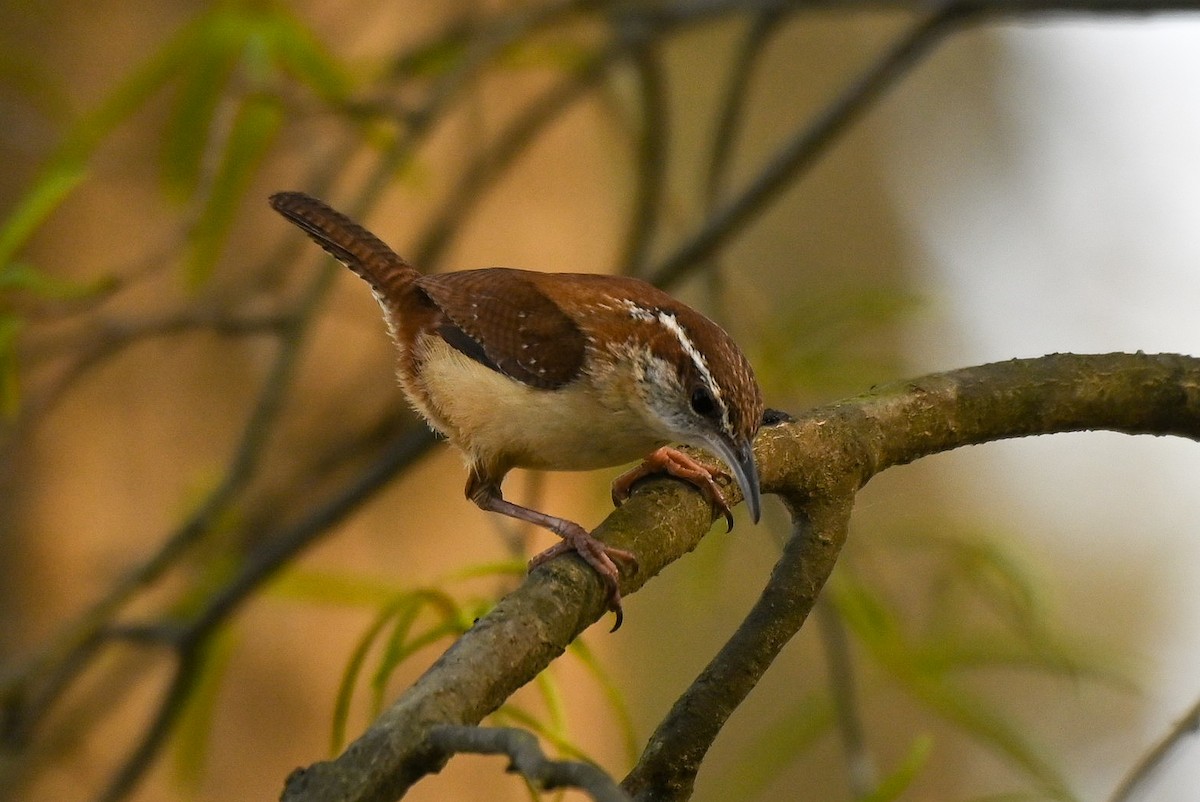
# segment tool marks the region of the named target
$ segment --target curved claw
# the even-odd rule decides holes
[[[724,471],[707,467],[683,452],[670,447],[662,447],[648,455],[642,463],[616,478],[612,486],[612,497],[614,506],[619,507],[629,498],[634,484],[644,478],[661,473],[681,479],[697,487],[717,512],[725,518],[727,525],[727,532],[732,531],[734,520],[732,511],[720,488],[716,483],[716,478],[730,478]]]
[[[617,565],[618,561],[630,568],[633,574],[638,571],[638,560],[632,552],[606,545],[580,527],[575,527],[560,533],[562,540],[532,558],[529,562],[529,570],[533,569],[563,554],[575,552],[595,570],[605,585],[607,609],[615,613],[616,620],[610,632],[615,632],[623,622],[623,612],[619,587],[620,570]]]

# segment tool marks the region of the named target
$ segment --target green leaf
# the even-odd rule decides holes
[[[542,671],[535,678],[534,682],[541,695],[547,711],[547,729],[564,742],[569,740],[567,729],[566,712],[561,692],[555,679],[550,671]]]
[[[928,759],[932,751],[933,739],[928,736],[922,736],[916,739],[899,766],[879,783],[874,791],[861,798],[858,802],[890,802],[900,797],[908,788]]]
[[[175,780],[185,788],[196,789],[202,780],[208,757],[212,725],[220,690],[239,639],[233,629],[225,626],[209,641],[199,658],[197,679],[178,722],[173,741]]]
[[[379,634],[391,619],[402,614],[407,607],[412,605],[416,602],[410,594],[401,594],[384,607],[358,641],[344,670],[335,699],[331,738],[331,756],[340,752],[345,741],[345,734],[355,687],[364,665],[367,654]]]
[[[987,632],[960,636],[942,635],[924,639],[914,647],[914,662],[923,670],[931,673],[1001,667],[1020,668],[1068,677],[1073,680],[1087,679],[1125,690],[1137,690],[1133,681],[1116,667],[1111,657],[1101,654],[1094,654],[1082,647],[1061,642],[1044,635],[1014,636],[1003,633]]]
[[[280,67],[290,73],[301,83],[309,88],[318,96],[328,101],[345,99],[351,83],[342,65],[304,23],[281,8],[272,17],[270,25],[271,47]]]
[[[18,262],[14,262],[0,267],[0,293],[23,291],[42,299],[56,301],[71,301],[91,298],[110,292],[117,283],[114,277],[106,277],[86,282],[79,282],[58,278],[45,273],[28,264]]]
[[[382,709],[388,681],[402,663],[421,649],[446,637],[461,634],[469,628],[473,619],[457,601],[437,588],[421,588],[409,594],[414,602],[413,606],[398,616],[396,625],[386,644],[378,666],[372,677],[372,713],[377,714]],[[424,607],[433,608],[439,615],[437,622],[415,637],[409,638],[409,633],[418,615]]]
[[[905,680],[905,684],[914,695],[943,718],[953,723],[979,741],[991,747],[1023,771],[1039,785],[1041,790],[1052,799],[1070,802],[1076,799],[1065,780],[1053,766],[1041,757],[1041,750],[1037,749],[1020,732],[994,711],[981,699],[939,677],[920,676],[912,673]]]
[[[617,719],[618,727],[623,740],[627,759],[631,766],[636,760],[641,749],[632,717],[624,696],[582,638],[572,641],[567,650],[578,659],[592,676],[604,695]]]
[[[859,637],[876,649],[894,649],[902,638],[899,619],[886,601],[863,582],[857,581],[849,571],[841,571],[836,575],[831,596],[835,602],[839,613],[848,627]]]
[[[569,73],[579,73],[592,63],[596,55],[595,49],[582,43],[564,39],[523,39],[515,42],[501,53],[498,65],[511,69],[544,69],[548,68]]]
[[[246,190],[255,171],[268,150],[283,121],[283,114],[276,99],[255,94],[243,100],[233,124],[224,152],[221,164],[215,176],[210,194],[192,233],[191,252],[185,268],[186,283],[192,290],[202,286],[211,275],[230,227],[236,215],[240,199]]]
[[[446,581],[460,581],[468,579],[499,577],[523,577],[528,571],[527,563],[522,560],[502,560],[504,561],[487,562],[468,566],[462,569],[456,570],[446,575]]]
[[[799,299],[788,298],[784,304],[770,298],[740,297],[737,302],[760,309],[758,315],[763,321],[757,333],[752,361],[768,396],[809,396],[834,392],[849,392],[877,381],[879,376],[895,372],[893,349],[883,346],[898,322],[911,317],[921,300],[897,288],[881,287],[842,289],[833,287]]]
[[[279,598],[333,606],[379,608],[392,602],[401,591],[393,583],[356,574],[325,571],[312,571],[299,568],[291,568],[283,573],[268,586],[266,593]]]
[[[210,20],[195,48],[194,56],[183,68],[182,83],[166,125],[163,142],[162,167],[164,184],[167,191],[181,199],[188,199],[195,191],[214,119],[229,78],[238,62],[240,42]]]
[[[949,562],[947,573],[953,579],[966,585],[974,597],[987,603],[1008,621],[1021,630],[1026,632],[1038,629],[1042,611],[1035,584],[1024,567],[1001,544],[985,537],[956,536],[930,532],[921,533],[901,540],[905,545],[933,550],[945,556]]]
[[[0,264],[8,264],[41,224],[81,182],[87,173],[87,161],[99,144],[116,126],[126,120],[172,77],[175,72],[191,57],[193,40],[200,28],[197,20],[187,26],[108,94],[99,106],[72,125],[32,186],[19,201],[0,227]]]
[[[463,62],[468,51],[469,35],[466,30],[456,30],[444,37],[404,55],[394,64],[393,71],[398,76],[418,78],[435,78],[449,73]]]
[[[913,696],[935,713],[994,750],[1034,780],[1044,792],[1059,800],[1074,800],[1073,795],[1061,775],[1019,731],[987,706],[985,702],[954,683],[942,672],[931,670],[931,665],[921,660],[922,652],[905,634],[899,624],[899,620],[882,599],[848,571],[840,571],[829,585],[832,599],[850,630],[857,635],[876,661]]]
[[[13,420],[19,412],[21,392],[20,387],[19,361],[16,348],[18,336],[24,325],[24,320],[16,315],[8,314],[0,314],[0,414],[7,420]]]
[[[599,764],[576,744],[563,737],[552,729],[547,727],[544,722],[518,705],[511,703],[506,703],[492,714],[492,718],[502,722],[507,718],[530,730],[551,744],[562,758],[585,761],[597,765]]]
[[[83,159],[73,155],[59,157],[47,166],[31,188],[18,202],[15,208],[0,227],[0,264],[9,264],[16,253],[42,223],[86,177],[87,167]]]

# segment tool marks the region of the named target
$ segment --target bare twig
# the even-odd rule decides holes
[[[848,486],[811,504],[802,498],[811,488],[797,494],[790,505],[794,513],[806,510],[795,518],[795,531],[789,539],[763,593],[735,633],[679,699],[655,731],[637,765],[622,784],[635,800],[681,800],[689,798],[698,772],[708,750],[729,717],[753,689],[783,647],[803,625],[845,542],[854,487]]]
[[[289,529],[268,537],[248,556],[234,577],[209,597],[199,611],[188,621],[112,627],[98,634],[93,646],[98,647],[102,638],[114,638],[151,645],[168,645],[177,652],[171,683],[161,698],[150,725],[114,775],[98,802],[115,802],[128,794],[149,768],[171,732],[199,675],[203,652],[211,643],[213,634],[251,594],[307,546],[355,509],[426,451],[434,442],[433,436],[425,426],[415,426],[392,442],[382,455],[353,482],[332,498],[320,504]]]
[[[723,95],[709,163],[706,187],[706,200],[710,212],[726,194],[730,168],[745,120],[745,112],[750,95],[750,82],[763,55],[767,52],[770,40],[787,18],[787,9],[777,8],[760,12],[754,17],[734,59]]]
[[[612,778],[595,765],[580,761],[563,761],[547,759],[532,733],[516,728],[492,728],[458,725],[443,725],[432,729],[428,738],[433,748],[447,755],[458,753],[487,754],[505,754],[511,758],[510,770],[521,774],[540,790],[553,790],[563,788],[576,788],[585,792],[598,802],[629,802],[629,797]]]
[[[575,74],[544,93],[520,113],[491,144],[478,154],[459,179],[413,252],[413,262],[427,268],[437,262],[471,209],[484,199],[486,189],[504,173],[546,127],[570,108],[602,79],[615,59],[625,51],[620,47],[608,47],[592,57]]]
[[[792,139],[780,148],[745,189],[710,215],[696,232],[663,261],[652,274],[652,280],[661,286],[675,282],[684,274],[696,269],[739,233],[782,191],[793,183],[833,142],[947,33],[966,17],[950,10],[940,10],[916,25],[856,79],[810,123],[802,127]]]
[[[652,43],[648,43],[634,51],[632,62],[639,92],[640,131],[636,141],[636,166],[637,188],[629,214],[630,225],[622,255],[618,259],[619,272],[628,275],[639,275],[643,273],[655,235],[659,229],[665,187],[669,130],[665,80],[659,54]]]
[[[1136,795],[1164,764],[1168,758],[1181,743],[1185,739],[1195,736],[1200,730],[1200,699],[1168,730],[1169,731],[1142,756],[1122,780],[1110,798],[1110,802],[1130,802]]]
[[[826,658],[828,680],[845,758],[848,787],[852,797],[856,799],[865,798],[875,790],[878,781],[874,760],[867,746],[857,696],[855,669],[845,626],[838,611],[827,597],[823,595],[816,604],[816,621],[820,632]]]

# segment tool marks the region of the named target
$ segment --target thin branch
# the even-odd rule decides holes
[[[352,483],[331,499],[321,504],[289,529],[268,538],[246,558],[237,574],[207,599],[199,612],[189,621],[116,626],[101,633],[107,637],[151,645],[170,645],[178,650],[177,663],[170,686],[159,702],[149,726],[114,775],[98,802],[114,802],[127,796],[150,767],[172,731],[199,676],[202,651],[211,641],[211,637],[241,603],[307,546],[350,513],[423,454],[435,440],[425,426],[414,426],[390,445],[379,458]]]
[[[137,743],[114,773],[107,786],[97,798],[97,802],[117,802],[131,793],[149,768],[171,733],[178,718],[184,710],[192,690],[198,680],[202,662],[198,644],[188,643],[180,654],[171,679],[150,721]]]
[[[761,58],[767,51],[770,40],[788,17],[787,10],[777,8],[760,12],[753,19],[739,47],[733,62],[720,107],[709,164],[706,185],[706,201],[710,210],[725,196],[733,155],[739,142],[746,116],[745,111],[751,94],[750,84]]]
[[[486,192],[545,129],[588,93],[606,75],[610,66],[624,51],[625,47],[609,46],[593,56],[571,77],[548,90],[527,106],[483,151],[478,154],[458,180],[413,251],[413,263],[427,268],[436,263],[473,207],[484,200]]]
[[[1176,355],[1113,354],[1101,355],[1057,354],[1031,360],[1015,360],[945,373],[878,388],[869,395],[817,410],[791,424],[762,431],[755,445],[765,489],[782,494],[800,528],[807,514],[816,523],[849,506],[850,496],[881,470],[961,446],[1029,435],[1100,429],[1129,433],[1173,434],[1200,440],[1200,359]],[[641,760],[622,785],[638,799],[677,800],[689,798],[700,762],[731,711],[730,701],[713,690],[727,684],[739,703],[744,687],[754,685],[782,644],[774,640],[795,633],[809,607],[790,608],[786,588],[774,588],[801,536],[794,535],[752,614],[677,703],[651,739]],[[833,527],[818,543],[801,590],[814,595],[832,568],[843,532]],[[786,631],[768,628],[772,612]],[[750,619],[765,618],[760,633]]]
[[[667,95],[664,72],[658,52],[652,41],[633,51],[632,63],[639,91],[640,134],[637,138],[636,165],[637,186],[630,212],[630,226],[622,254],[618,259],[619,272],[626,275],[641,275],[648,260],[655,234],[659,229],[666,178],[669,125],[667,117]]]
[[[35,360],[50,352],[69,349],[75,356],[57,380],[24,402],[16,428],[24,432],[51,412],[79,382],[94,370],[107,364],[127,349],[153,339],[206,330],[225,337],[244,337],[281,336],[292,321],[284,314],[235,316],[216,310],[194,308],[149,318],[125,320],[106,320],[77,332],[56,342],[42,344],[32,356]]]
[[[437,724],[476,724],[564,652],[568,644],[605,613],[605,591],[597,575],[578,559],[570,557],[553,561],[528,574],[523,583],[454,643],[440,659],[372,724],[337,760],[319,763],[292,774],[282,796],[286,801],[334,799],[391,802],[421,777],[438,769],[445,759],[428,748],[428,731]],[[713,510],[699,493],[674,496],[678,482],[658,478],[640,485],[634,497],[611,515],[596,531],[608,543],[638,549],[640,569],[636,575],[623,577],[621,592],[629,595],[675,559],[694,548],[712,524]]]
[[[331,284],[333,272],[326,267],[313,278],[281,341],[279,352],[266,377],[255,405],[244,427],[242,437],[221,481],[183,525],[170,534],[154,554],[128,571],[78,619],[67,627],[43,653],[35,657],[14,676],[5,678],[3,686],[3,701],[10,715],[23,726],[33,726],[87,663],[86,659],[99,645],[97,634],[134,593],[154,582],[195,542],[205,534],[256,472],[267,441],[272,433],[298,361],[306,327]],[[31,678],[45,675],[51,678],[32,693],[27,685]]]
[[[1142,756],[1122,780],[1110,798],[1110,802],[1128,802],[1163,766],[1167,759],[1186,738],[1194,737],[1200,730],[1200,699],[1168,730],[1169,731]]]
[[[785,645],[803,625],[845,542],[855,485],[847,485],[844,491],[806,505],[798,496],[790,506],[796,514],[804,503],[806,513],[795,516],[795,528],[762,594],[738,629],[672,708],[651,737],[639,762],[621,784],[635,800],[684,800],[690,798],[697,773],[710,747],[730,716],[754,688]]]
[[[553,790],[563,788],[576,788],[585,792],[598,802],[629,802],[630,798],[609,775],[593,764],[580,761],[563,761],[547,759],[532,733],[516,728],[487,728],[475,726],[443,725],[432,729],[429,736],[431,746],[447,756],[458,753],[486,754],[505,754],[511,758],[510,770],[519,773],[527,779],[539,790]]]
[[[845,758],[848,788],[854,799],[865,798],[876,789],[878,781],[874,760],[867,746],[858,699],[854,665],[845,626],[837,609],[826,597],[820,597],[816,606],[816,620],[826,655],[828,680]]]
[[[388,484],[393,478],[423,455],[437,440],[425,425],[415,425],[394,439],[378,458],[354,479],[331,498],[317,505],[292,526],[264,540],[245,560],[237,574],[207,600],[191,624],[198,632],[210,633],[267,580],[318,538],[344,519]]]
[[[746,119],[745,111],[751,95],[750,84],[761,58],[767,51],[770,40],[788,17],[783,10],[767,10],[755,15],[735,55],[722,100],[709,161],[705,190],[705,215],[712,215],[726,195],[733,159]],[[715,254],[705,266],[698,266],[695,271],[704,273],[711,308],[718,313],[715,319],[724,324],[726,317],[722,291],[724,283],[719,263]]]
[[[777,196],[796,181],[839,137],[856,120],[958,23],[963,21],[963,15],[942,9],[917,24],[856,79],[810,123],[805,126],[771,158],[744,190],[709,216],[701,228],[664,260],[653,273],[652,281],[660,286],[676,282],[683,274],[693,272],[744,229]]]

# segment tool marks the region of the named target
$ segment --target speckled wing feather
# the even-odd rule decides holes
[[[526,277],[525,271],[494,267],[485,274],[475,270],[421,276],[418,285],[456,329],[438,330],[449,344],[468,356],[518,381],[535,388],[552,390],[566,385],[580,374],[585,354],[586,337],[576,323]],[[472,342],[463,342],[460,333]]]

